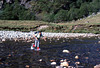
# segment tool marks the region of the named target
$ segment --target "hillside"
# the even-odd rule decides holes
[[[65,22],[75,20],[77,20],[81,18],[84,18],[94,13],[95,14],[100,11],[100,0],[1,0],[0,3],[0,20],[30,20],[34,21],[32,20],[36,21],[36,20],[40,21],[55,22],[55,23],[62,22],[62,21]]]

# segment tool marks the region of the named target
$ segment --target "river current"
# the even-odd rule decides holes
[[[83,68],[93,68],[96,64],[100,64],[100,39],[96,37],[91,37],[93,38],[69,38],[71,39],[66,38],[56,39],[58,38],[47,39],[47,41],[45,41],[41,40],[40,46],[41,50],[39,51],[35,51],[30,49],[31,45],[33,42],[17,41],[16,42],[14,41],[8,40],[4,42],[1,42],[0,45],[0,68],[24,68],[28,66],[31,68],[51,68],[55,67],[51,65],[51,62],[54,61],[58,64],[55,65],[58,66],[60,65],[60,60],[65,59],[67,60],[70,66],[76,67],[76,66],[75,62],[79,62],[81,63],[77,66],[79,66]],[[68,50],[71,52],[69,53],[63,53],[63,50]],[[75,59],[75,55],[76,56],[80,57],[77,59]]]

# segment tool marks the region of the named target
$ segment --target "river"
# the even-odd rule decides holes
[[[14,42],[16,41],[6,40],[5,42],[1,42],[0,45],[0,68],[24,68],[28,66],[31,68],[52,68],[53,66],[51,64],[52,59],[53,61],[57,62],[56,66],[60,65],[60,60],[64,59],[68,59],[66,60],[68,61],[70,66],[76,67],[75,62],[80,62],[79,66],[82,66],[84,68],[93,68],[96,64],[100,64],[100,42],[99,44],[100,39],[96,37],[91,37],[93,38],[69,38],[71,39],[65,38],[59,38],[61,39],[54,38],[50,39],[52,38],[47,39],[47,41],[46,42],[42,40],[41,41],[40,46],[41,50],[39,51],[35,51],[30,49],[31,45],[32,42],[18,41]],[[71,52],[69,53],[63,53],[63,50],[68,50]],[[80,57],[77,59],[75,59],[75,55],[76,56]]]

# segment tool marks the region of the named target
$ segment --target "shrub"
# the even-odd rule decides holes
[[[45,16],[44,21],[53,22],[54,20],[54,14],[52,13],[48,14],[45,14]]]
[[[66,10],[60,10],[54,17],[54,21],[57,22],[66,21],[68,18],[67,13],[68,15],[68,11]]]
[[[87,6],[88,3],[83,3],[80,8],[79,15],[80,13],[80,17],[88,16],[89,12],[88,11],[88,6],[87,8],[88,4]]]
[[[68,20],[75,20],[79,18],[79,10],[76,8],[71,8],[68,13]]]

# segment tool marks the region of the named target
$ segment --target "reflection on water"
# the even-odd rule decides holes
[[[65,39],[61,38],[63,39],[47,39],[47,40],[45,43],[42,39],[41,41],[40,48],[41,46],[41,51],[38,52],[38,51],[31,50],[30,47],[32,42],[29,43],[21,41],[19,42],[9,41],[9,40],[5,42],[1,43],[0,44],[0,68],[2,67],[3,68],[23,68],[27,65],[29,65],[29,67],[34,68],[52,68],[51,64],[50,66],[51,60],[55,60],[57,63],[57,65],[60,65],[60,60],[63,59],[67,59],[68,62],[69,60],[69,65],[71,66],[75,66],[75,62],[79,62],[81,63],[80,66],[84,66],[84,68],[93,68],[94,65],[99,64],[100,64],[100,44],[98,42],[100,39],[96,38],[85,38],[77,39],[79,38],[75,39],[76,38],[70,39]],[[63,53],[62,51],[64,50],[68,50],[70,51],[69,55],[68,53]],[[75,59],[75,56],[78,56],[79,58],[80,59]]]

